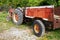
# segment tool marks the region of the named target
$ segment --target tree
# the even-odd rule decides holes
[[[5,6],[9,7],[10,6],[16,7],[15,8],[19,6],[20,7],[32,6],[36,6],[47,5],[53,5],[57,7],[58,6],[60,6],[60,0],[47,0],[49,1],[45,0],[0,0],[0,7],[5,5]]]

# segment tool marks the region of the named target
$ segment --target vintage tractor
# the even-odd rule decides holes
[[[11,16],[9,16],[13,21],[15,24],[19,25],[23,23],[24,22],[29,22],[33,21],[32,25],[33,24],[32,26],[34,34],[39,37],[44,35],[45,31],[45,28],[53,29],[60,28],[60,15],[59,6],[58,8],[54,8],[54,6],[52,5],[48,6],[44,6],[34,7],[28,7],[22,8],[18,7],[17,9],[10,9],[9,11],[9,15]]]

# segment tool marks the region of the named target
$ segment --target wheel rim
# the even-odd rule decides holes
[[[40,28],[38,24],[35,24],[34,26],[34,30],[37,34],[38,33],[40,32]]]
[[[13,19],[16,23],[19,19],[18,14],[14,14]]]

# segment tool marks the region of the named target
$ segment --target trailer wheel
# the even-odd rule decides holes
[[[15,10],[13,14],[13,17],[12,18],[14,23],[18,25],[22,24],[23,20],[23,14],[20,10],[16,9]]]
[[[43,22],[39,20],[35,20],[33,24],[33,31],[35,35],[39,37],[44,35],[45,31],[45,27],[43,23],[41,23]]]

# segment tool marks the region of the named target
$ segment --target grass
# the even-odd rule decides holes
[[[5,12],[0,12],[0,32],[4,32],[3,31],[8,29],[12,27],[22,28],[21,29],[23,28],[24,29],[25,29],[27,25],[22,25],[24,24],[17,26],[19,25],[15,25],[12,21],[6,21],[6,16],[7,18],[8,13],[4,11]]]
[[[7,22],[6,20],[7,14],[8,16],[7,12],[0,12],[0,32],[4,32],[2,31],[7,30],[12,27],[16,27],[20,29],[25,29],[29,26],[25,24],[23,24],[19,26],[15,25],[12,21]],[[58,30],[50,31],[43,36],[44,37],[40,37],[36,40],[60,40],[60,29],[56,29]]]
[[[55,30],[48,33],[50,34],[47,34],[47,38],[51,40],[60,40],[60,31],[59,33],[60,30],[58,29]]]
[[[44,36],[39,38],[38,40],[60,40],[60,29],[56,29],[56,30],[49,31],[47,34],[46,32]]]

